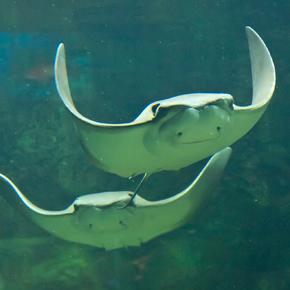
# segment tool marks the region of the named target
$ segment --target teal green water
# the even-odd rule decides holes
[[[260,0],[250,1],[194,1],[190,0],[176,1],[37,1],[31,0],[14,1],[2,0],[0,7],[0,172],[10,178],[38,206],[48,209],[62,209],[70,204],[75,197],[89,193],[118,190],[134,190],[139,179],[128,180],[103,172],[92,165],[80,147],[72,123],[55,90],[52,67],[56,48],[59,42],[65,42],[71,89],[77,107],[86,117],[103,122],[124,122],[133,120],[148,103],[185,93],[202,92],[220,92],[232,94],[237,105],[248,105],[251,100],[251,80],[249,56],[244,26],[248,25],[254,28],[264,40],[273,58],[277,72],[277,84],[274,96],[267,110],[255,127],[245,136],[233,145],[233,154],[213,199],[208,202],[197,216],[186,225],[170,233],[158,237],[140,247],[109,251],[54,238],[21,217],[1,199],[0,204],[0,290],[81,289],[167,289],[227,290],[232,289],[274,290],[290,289],[290,241],[289,130],[289,90],[290,2],[285,0],[277,1]],[[139,194],[147,199],[155,200],[176,194],[194,180],[205,161],[176,172],[162,172],[151,176],[141,188]]]

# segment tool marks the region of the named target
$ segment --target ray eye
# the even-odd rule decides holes
[[[217,131],[220,132],[221,128],[222,127],[217,127]]]
[[[182,132],[178,132],[177,134],[178,136],[182,136]]]

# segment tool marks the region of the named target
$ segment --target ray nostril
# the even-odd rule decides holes
[[[182,132],[178,132],[177,134],[178,136],[182,136]]]
[[[218,126],[217,129],[218,133],[219,132],[221,131],[221,127]]]

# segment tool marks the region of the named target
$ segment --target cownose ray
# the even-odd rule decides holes
[[[93,163],[98,167],[108,172],[116,174],[122,177],[131,177],[142,173],[149,174],[164,170],[178,170],[209,156],[235,142],[248,132],[260,118],[266,109],[274,92],[275,82],[275,68],[269,52],[263,41],[251,27],[245,27],[249,45],[252,74],[253,94],[251,105],[243,107],[233,104],[233,97],[228,94],[200,93],[180,95],[167,99],[154,102],[148,105],[134,121],[121,124],[112,124],[96,122],[85,117],[78,112],[73,103],[68,83],[66,67],[64,44],[59,45],[56,53],[55,64],[55,82],[60,97],[73,119],[81,145]]]
[[[210,197],[221,177],[231,153],[231,148],[227,147],[213,156],[208,162],[198,176],[186,189],[172,197],[162,200],[152,202],[148,201],[137,195],[131,205],[121,210],[119,208],[127,204],[133,193],[128,191],[108,192],[85,195],[77,198],[70,206],[63,210],[59,211],[50,211],[42,209],[31,203],[9,179],[1,174],[0,177],[0,194],[13,208],[26,217],[51,234],[58,237],[69,241],[91,245],[108,250],[130,246],[139,246],[157,236],[172,230],[180,226],[190,219],[200,208],[205,201]]]

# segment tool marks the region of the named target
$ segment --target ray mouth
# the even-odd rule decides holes
[[[188,142],[178,143],[184,145],[189,144],[193,144],[206,142],[211,141],[216,139],[218,138],[215,138],[211,139],[207,139],[198,141]]]
[[[187,145],[201,143],[207,142],[215,140],[219,138],[219,136],[215,138],[201,140],[197,141],[189,142],[175,143],[178,144],[183,145]]]
[[[188,145],[202,143],[208,142],[216,140],[220,137],[220,134],[219,134],[215,137],[206,139],[200,140],[189,142],[175,142],[175,144],[182,145]]]

